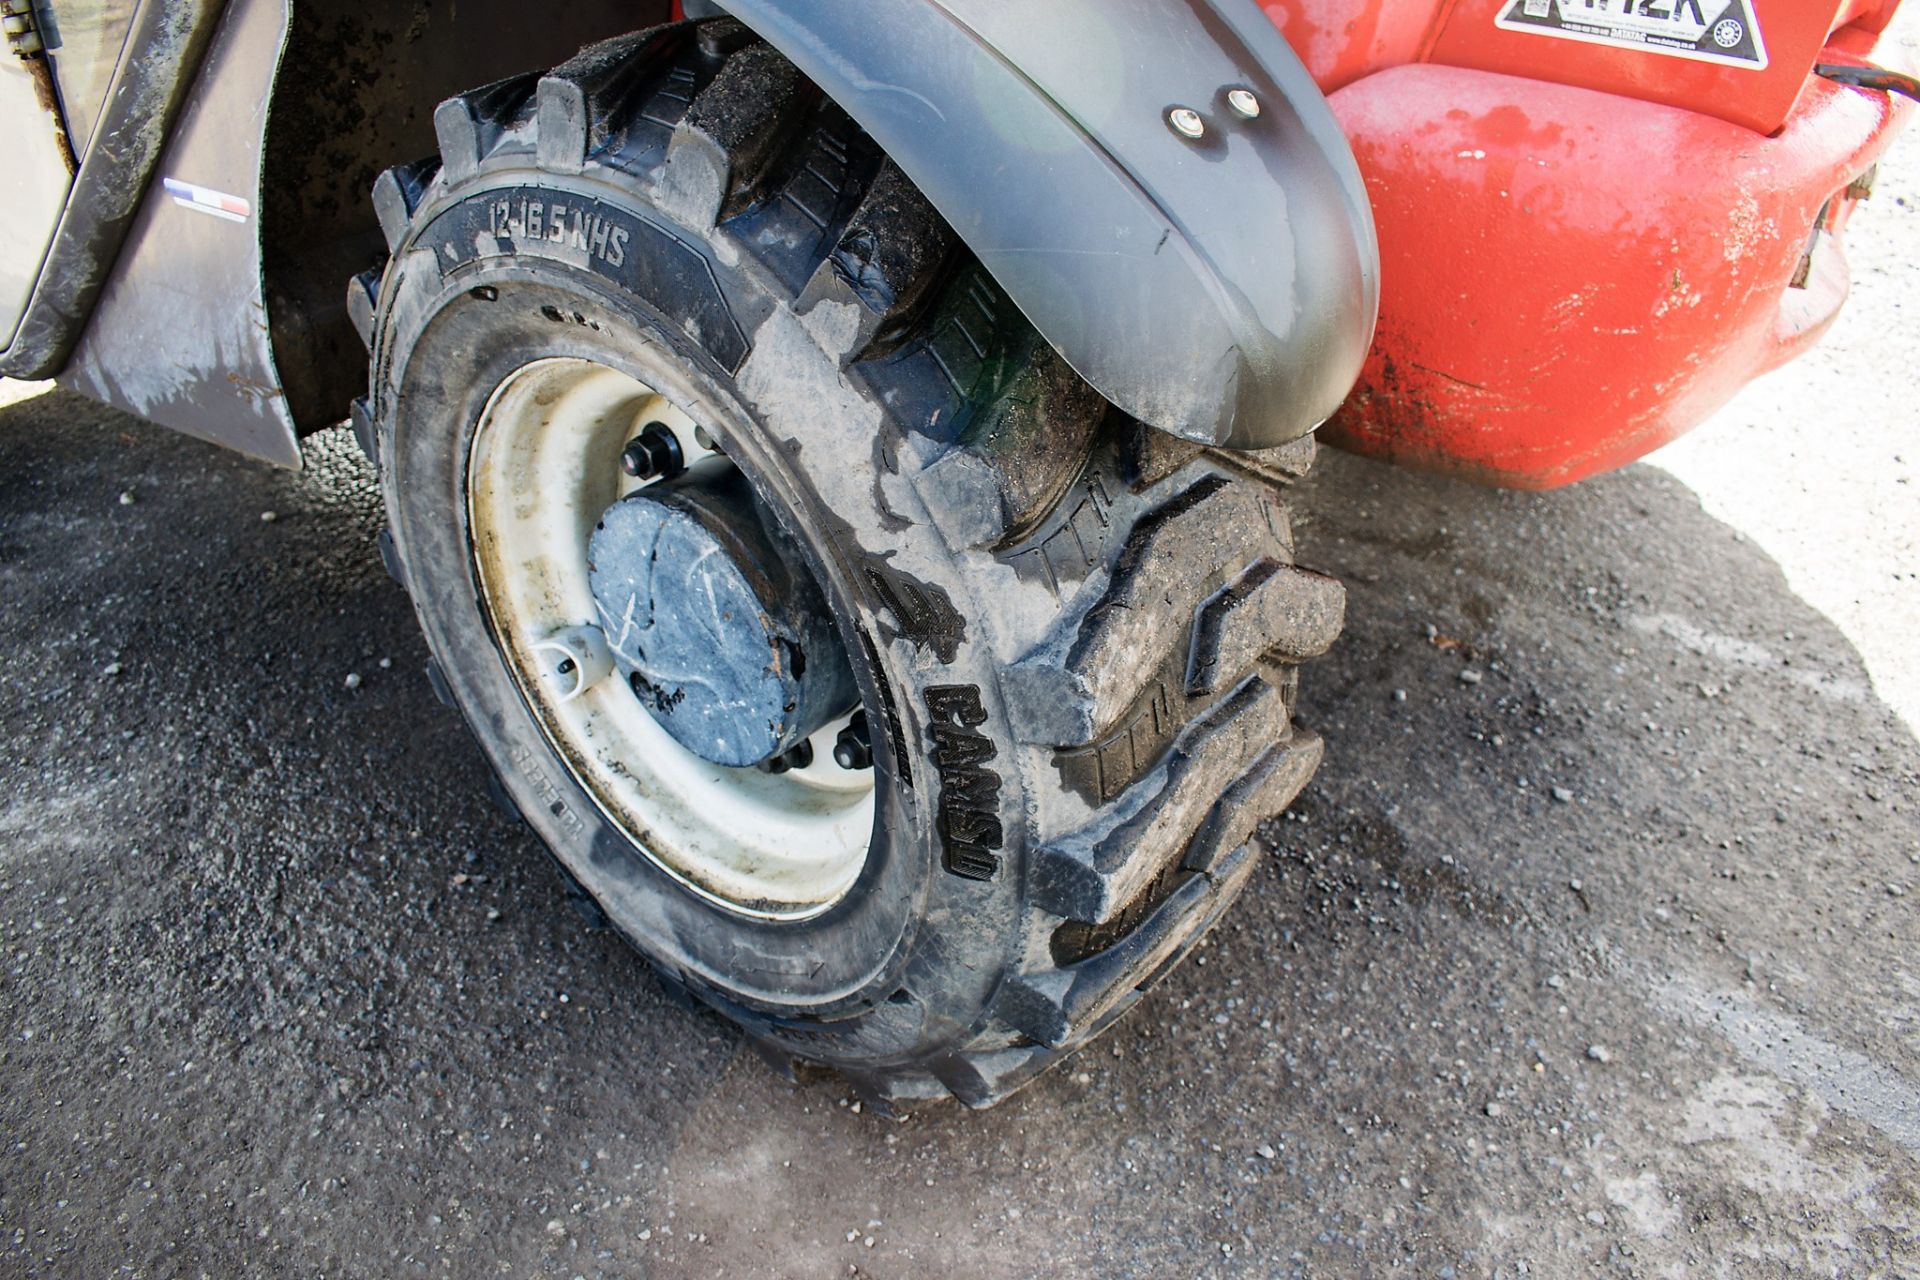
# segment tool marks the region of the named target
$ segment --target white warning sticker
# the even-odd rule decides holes
[[[1497,21],[1499,28],[1759,70],[1767,65],[1767,54],[1753,8],[1754,0],[1512,0],[1501,11]]]

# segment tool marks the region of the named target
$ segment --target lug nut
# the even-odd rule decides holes
[[[873,759],[865,711],[855,712],[850,722],[837,736],[833,753],[835,761],[842,769],[851,770],[867,769],[872,767]]]
[[[638,480],[671,479],[686,468],[679,440],[670,429],[660,422],[651,422],[646,425],[637,436],[628,442],[620,455],[620,465],[625,474]]]
[[[782,774],[793,769],[804,769],[810,767],[814,760],[814,750],[810,740],[803,739],[785,752],[760,763],[757,767],[770,774]]]

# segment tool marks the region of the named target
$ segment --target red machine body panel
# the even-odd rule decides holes
[[[1896,112],[1885,95],[1813,82],[1781,133],[1771,137],[1682,109],[1473,70],[1413,65],[1360,80],[1331,98],[1368,180],[1382,252],[1382,304],[1375,341],[1359,385],[1325,433],[1332,442],[1369,453],[1515,487],[1552,487],[1628,463],[1701,422],[1746,382],[1810,346],[1835,317],[1849,286],[1839,238],[1865,175],[1889,139]]]
[[[1495,19],[1521,11],[1524,0],[1447,0],[1419,9],[1359,0],[1267,0],[1266,9],[1327,91],[1369,186],[1382,256],[1382,299],[1375,341],[1359,383],[1321,438],[1357,451],[1510,487],[1549,488],[1628,463],[1703,421],[1746,382],[1809,347],[1834,319],[1849,289],[1841,232],[1911,103],[1811,76],[1814,62],[1857,62],[1870,53],[1898,0],[1706,4],[1702,12],[1749,15],[1760,26],[1766,65],[1740,65],[1500,28]],[[1533,0],[1536,12],[1567,4],[1618,10],[1627,0]],[[1632,0],[1665,12],[1692,0]]]
[[[1498,22],[1517,0],[1439,0],[1423,5],[1381,3],[1377,0],[1262,0],[1262,5],[1323,88],[1330,93],[1372,73],[1419,61],[1505,73],[1687,108],[1770,133],[1784,123],[1805,84],[1815,56],[1832,40],[1863,54],[1896,11],[1900,0],[1776,0],[1752,15],[1765,56],[1763,67],[1704,61],[1574,38],[1550,38],[1532,31],[1505,29]],[[1538,8],[1553,9],[1722,16],[1726,0],[1548,0]]]
[[[1440,32],[1427,60],[1441,64],[1508,73],[1689,109],[1770,134],[1786,121],[1808,80],[1808,71],[1833,32],[1867,6],[1863,3],[1803,2],[1760,4],[1754,16],[1766,65],[1752,67],[1663,55],[1569,38],[1552,38],[1496,25],[1496,20],[1515,0],[1461,0]],[[1698,0],[1553,0],[1572,9],[1587,7],[1713,14],[1715,8]],[[1865,20],[1883,25],[1891,6]]]

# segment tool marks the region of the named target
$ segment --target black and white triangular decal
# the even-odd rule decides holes
[[[1511,0],[1501,11],[1496,24],[1503,29],[1588,42],[1751,69],[1765,68],[1767,56],[1752,0]]]

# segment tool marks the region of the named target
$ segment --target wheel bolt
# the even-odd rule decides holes
[[[686,468],[678,438],[663,423],[653,422],[646,425],[638,435],[627,443],[621,454],[620,463],[623,473],[640,480],[671,479]]]
[[[865,712],[860,711],[855,713],[850,722],[837,736],[833,753],[836,763],[847,771],[872,768],[873,760]]]
[[[814,750],[810,740],[803,739],[783,753],[761,762],[757,767],[770,774],[782,774],[793,769],[804,769],[810,767],[814,761]]]

